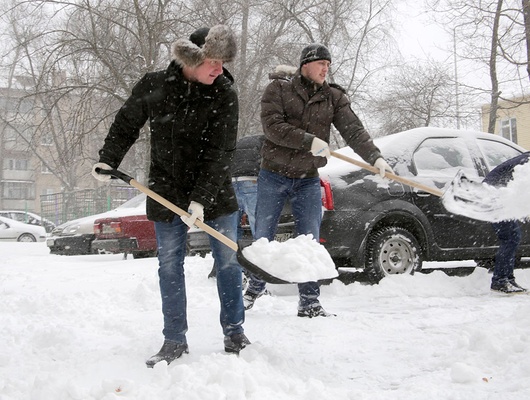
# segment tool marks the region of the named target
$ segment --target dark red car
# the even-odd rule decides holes
[[[154,257],[157,253],[157,246],[154,227],[154,223],[148,220],[144,212],[143,214],[131,215],[103,218],[95,220],[94,225],[95,240],[91,243],[93,251],[101,253],[117,253],[131,254],[136,258]]]

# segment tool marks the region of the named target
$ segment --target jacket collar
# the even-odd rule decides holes
[[[331,90],[329,85],[326,80],[320,88],[316,92],[311,90],[308,86],[310,83],[310,81],[303,77],[300,70],[298,68],[297,72],[292,79],[292,82],[298,94],[304,98],[309,103],[311,103],[325,100],[330,96]],[[312,95],[309,94],[312,93]]]
[[[189,93],[204,94],[217,92],[224,89],[225,90],[231,87],[234,83],[234,79],[228,70],[223,67],[223,74],[219,75],[211,85],[207,85],[196,82],[191,82],[185,79],[183,73],[182,68],[174,59],[169,65],[166,72],[167,72],[166,82],[178,88],[186,89]]]

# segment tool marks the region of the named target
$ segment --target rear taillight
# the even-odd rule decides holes
[[[103,228],[103,233],[109,233],[107,234],[117,233],[121,233],[122,231],[121,222],[112,222],[108,225],[104,225]]]
[[[119,221],[109,221],[105,222],[100,222],[96,224],[94,224],[94,232],[97,236],[98,234],[105,235],[113,235],[120,234],[122,233],[122,229],[121,222]]]
[[[320,181],[322,197],[322,206],[327,210],[334,210],[333,193],[332,195],[331,183],[327,180],[321,178]]]

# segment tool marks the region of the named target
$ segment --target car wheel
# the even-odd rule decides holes
[[[369,236],[366,252],[366,256],[365,271],[368,278],[372,283],[377,283],[387,275],[400,274],[412,274],[417,270],[421,269],[422,260],[420,247],[415,237],[406,229],[394,227],[386,227],[375,231]]]
[[[17,240],[19,242],[36,242],[36,238],[31,234],[28,233],[24,233],[20,235]]]

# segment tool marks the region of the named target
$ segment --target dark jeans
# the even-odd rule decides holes
[[[159,270],[158,270],[164,320],[164,326],[163,333],[165,338],[180,343],[186,343],[187,321],[187,305],[184,266],[184,261],[186,254],[186,242],[188,227],[177,215],[171,223],[155,222],[155,229],[158,247]],[[243,333],[244,309],[242,298],[242,277],[241,268],[236,257],[236,252],[209,235],[212,252],[217,270],[217,286],[220,303],[220,320],[223,332],[226,337],[238,333]],[[230,214],[205,222],[214,229],[220,232],[232,240],[236,242],[237,230],[237,220],[238,212]]]
[[[516,252],[521,240],[521,232],[519,224],[517,221],[511,220],[513,221],[504,221],[492,224],[494,230],[499,240],[499,248],[496,254],[495,261],[495,265],[492,280],[492,285],[497,285],[502,284],[514,279],[514,269],[516,261]]]
[[[293,179],[261,169],[258,179],[258,196],[256,214],[256,228],[255,239],[266,237],[269,241],[273,241],[286,199],[290,199],[292,211],[295,222],[295,235],[312,234],[315,240],[319,241],[320,233],[320,225],[322,217],[322,210],[320,181],[319,177],[311,178]],[[319,304],[318,298],[320,294],[319,282],[307,282],[298,284],[299,294],[299,309],[311,308]],[[252,275],[247,290],[254,293],[259,293],[265,289],[266,282]]]
[[[239,216],[241,217],[243,213],[247,213],[250,228],[253,235],[255,234],[255,219],[257,199],[257,176],[255,180],[250,180],[236,181],[232,182],[232,185],[236,194],[239,210]],[[240,226],[238,223],[238,241],[242,235]]]

